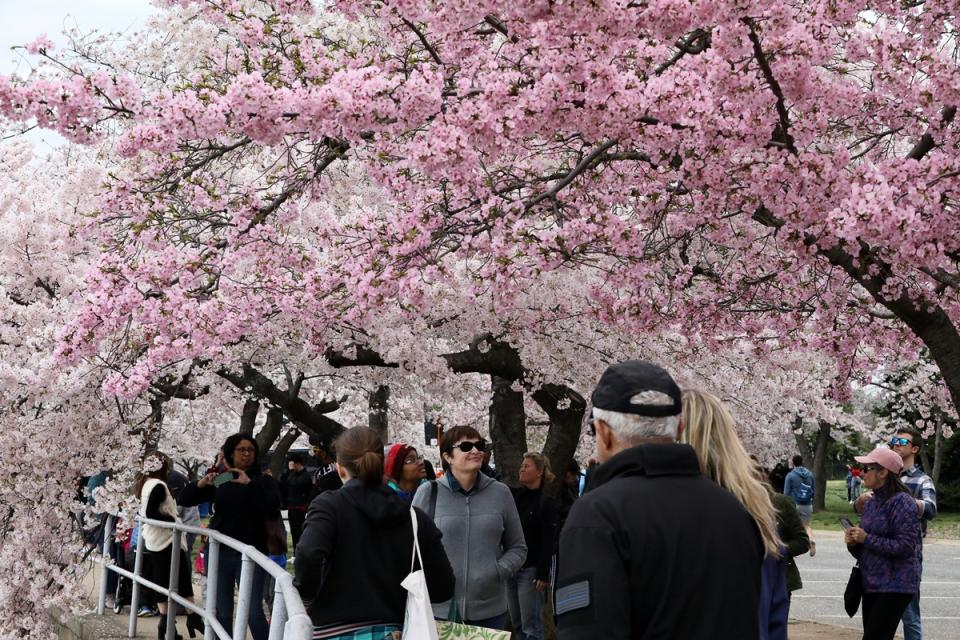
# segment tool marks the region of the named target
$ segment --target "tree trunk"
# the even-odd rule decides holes
[[[260,431],[255,438],[262,458],[267,453],[280,436],[284,422],[284,415],[281,409],[271,406],[267,413],[266,420]]]
[[[518,473],[523,455],[526,451],[526,420],[523,393],[512,389],[513,380],[491,375],[492,387],[492,397],[489,414],[489,430],[494,448],[494,463],[504,482],[512,486],[518,485]]]
[[[301,433],[298,429],[292,428],[279,440],[270,463],[270,470],[274,478],[278,480],[287,467],[286,462],[286,458],[290,448]]]
[[[814,466],[813,470],[815,483],[814,510],[825,510],[825,499],[827,483],[826,470],[828,444],[831,440],[830,436],[831,424],[820,421],[819,428],[816,439],[813,464]]]
[[[240,433],[252,436],[255,428],[255,425],[260,405],[259,401],[252,399],[247,399],[244,404],[241,415],[240,428]]]
[[[798,415],[794,420],[793,427],[793,431],[796,443],[798,447],[800,455],[802,456],[806,464],[810,464],[814,457],[813,452],[809,444],[803,431],[803,419]]]
[[[162,407],[167,398],[151,395],[149,402],[151,410],[147,427],[144,429],[143,436],[145,446],[147,450],[155,450],[158,448],[161,435],[163,414]]]
[[[935,428],[934,449],[934,460],[931,472],[931,477],[935,486],[939,482],[942,466],[944,449],[943,424],[941,420],[938,420]]]
[[[796,417],[794,424],[794,434],[797,445],[804,460],[804,464],[810,468],[814,476],[814,510],[819,511],[825,509],[827,451],[830,440],[830,433],[831,425],[820,421],[814,439],[814,445],[812,449],[802,429],[802,418]]]
[[[563,475],[574,456],[578,445],[586,406],[584,398],[574,390],[566,386],[546,384],[536,391],[532,397],[549,417],[550,423],[543,453],[550,461],[551,468],[558,480],[562,481]],[[559,490],[559,482],[555,482],[548,488],[551,492]]]
[[[377,432],[381,439],[385,444],[389,442],[388,417],[388,412],[390,392],[389,386],[385,385],[380,385],[369,395],[368,402],[368,424],[371,429]]]

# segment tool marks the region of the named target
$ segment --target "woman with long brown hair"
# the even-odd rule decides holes
[[[337,472],[344,484],[340,490],[321,493],[310,505],[299,544],[296,549],[295,582],[314,625],[313,638],[346,640],[356,638],[386,637],[402,628],[407,592],[400,584],[410,571],[414,536],[409,506],[383,483],[384,469],[383,444],[376,432],[364,426],[346,430],[335,442]],[[425,513],[415,508],[420,551],[429,593],[433,601],[449,600],[454,591],[454,575],[444,550],[439,530]]]

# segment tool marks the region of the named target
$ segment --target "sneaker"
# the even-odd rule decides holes
[[[138,609],[137,616],[140,617],[151,617],[157,615],[156,611],[152,607],[147,605],[143,605]]]
[[[815,542],[811,540],[810,542],[809,555],[810,557],[814,557],[816,554],[816,544]]]

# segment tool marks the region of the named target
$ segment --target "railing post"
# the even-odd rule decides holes
[[[109,551],[109,547],[112,535],[112,531],[114,519],[114,515],[107,515],[102,533],[103,538],[102,545],[100,585],[97,609],[97,615],[103,615],[104,611],[108,577],[110,569],[107,561],[110,557]]]
[[[269,640],[282,640],[284,636],[285,626],[287,618],[286,609],[283,592],[278,581],[275,591],[269,630]]]
[[[171,555],[169,575],[166,619],[167,617],[166,640],[175,640],[176,632],[176,610],[178,605],[173,599],[171,594],[178,591],[179,569],[179,562],[181,531],[177,529],[172,530],[171,551]]]
[[[141,586],[138,580],[134,579],[131,594],[130,617],[128,629],[128,638],[136,638],[137,632],[138,612]],[[135,557],[134,574],[135,578],[139,578],[142,573],[142,569],[144,553],[144,539],[142,533],[142,525],[140,517],[137,515],[136,522],[138,533]]]
[[[216,606],[218,571],[219,567],[220,543],[208,537],[208,543],[206,556],[204,559],[207,573],[205,611],[211,618],[216,617],[217,611]],[[212,624],[207,624],[204,637],[204,640],[216,640],[216,636]]]
[[[247,556],[245,552],[241,552],[242,561],[240,579],[238,591],[236,611],[232,637],[236,639],[245,638],[251,606],[262,606],[262,603],[253,603],[251,595],[254,575],[256,566],[252,559]]]

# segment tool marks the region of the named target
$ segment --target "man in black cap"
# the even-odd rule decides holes
[[[716,639],[753,640],[759,637],[757,612],[762,544],[753,519],[732,495],[701,474],[696,454],[689,445],[675,443],[682,429],[680,389],[665,370],[653,364],[635,360],[612,365],[604,372],[591,398],[598,465],[585,494],[573,506],[561,535],[556,604],[560,640],[673,639],[696,640]]]

